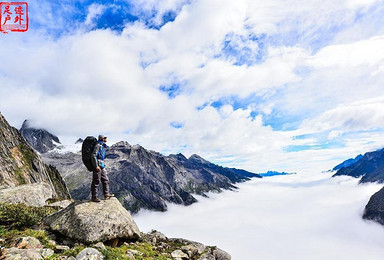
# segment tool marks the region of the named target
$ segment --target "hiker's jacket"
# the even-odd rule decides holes
[[[105,167],[104,161],[106,152],[105,151],[105,150],[108,146],[102,141],[98,140],[96,144],[92,154],[92,163],[95,168],[98,166],[102,169],[106,168]]]

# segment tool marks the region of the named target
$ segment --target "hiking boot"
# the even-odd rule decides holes
[[[105,194],[105,199],[111,199],[109,198],[114,197],[114,194]]]
[[[99,198],[95,197],[96,198],[92,198],[91,201],[94,202],[101,202],[101,200]]]

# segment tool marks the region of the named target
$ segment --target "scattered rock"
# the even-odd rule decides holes
[[[186,245],[181,247],[181,250],[187,254],[188,254],[188,255],[191,259],[194,255],[201,254],[203,252],[202,250],[200,254],[198,248],[191,244],[190,245]]]
[[[59,209],[63,209],[67,207],[72,203],[75,201],[72,200],[60,200],[62,201],[53,202],[55,203],[51,203],[47,206],[54,207]]]
[[[48,243],[54,246],[58,245],[56,244],[58,243],[54,240],[48,240]]]
[[[15,246],[20,249],[30,249],[43,248],[39,240],[33,237],[21,237],[16,240]]]
[[[183,252],[184,251],[178,250],[176,250],[172,252],[171,255],[173,258],[174,259],[176,260],[189,259],[188,255]]]
[[[51,249],[45,248],[41,250],[41,256],[44,258],[52,256],[54,253],[55,252]]]
[[[103,249],[105,250],[106,249],[105,245],[101,242],[99,242],[92,247],[96,248]]]
[[[158,231],[154,230],[152,230],[149,234],[153,237],[157,239],[157,241],[161,242],[159,241],[162,241],[163,242],[168,240],[168,238],[162,233]]]
[[[128,255],[132,254],[133,256],[137,255],[141,256],[144,254],[142,252],[132,249],[128,249],[127,252]]]
[[[0,189],[0,201],[8,203],[23,203],[27,205],[40,207],[46,205],[47,200],[53,197],[53,191],[47,183],[40,182],[42,183],[28,184],[22,185],[12,188]]]
[[[66,208],[51,215],[46,218],[45,222],[51,229],[60,233],[72,239],[88,243],[111,240],[116,238],[131,239],[138,239],[140,236],[140,232],[136,224],[129,213],[116,198],[110,198],[112,199],[102,201],[98,203],[88,201],[84,202],[74,202]]]
[[[217,247],[214,251],[213,249],[213,254],[216,260],[231,260],[231,255],[224,251],[218,248]]]
[[[104,256],[97,250],[93,248],[85,248],[76,256],[76,260],[100,260],[104,259]]]
[[[55,250],[58,252],[63,252],[71,249],[70,248],[69,246],[61,245],[57,245],[56,247],[55,245]]]
[[[4,259],[10,259],[8,260],[15,259],[41,259],[43,258],[41,252],[42,249],[22,249],[16,248],[12,247],[14,248],[4,249],[3,252],[2,257],[4,257]]]
[[[213,255],[210,253],[205,253],[201,255],[199,259],[198,257],[198,260],[216,260],[214,255]]]

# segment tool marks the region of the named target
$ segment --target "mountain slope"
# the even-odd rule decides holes
[[[13,187],[24,184],[28,184],[42,182],[48,183],[52,190],[54,195],[58,198],[66,199],[70,197],[68,190],[59,172],[54,167],[44,164],[41,158],[28,144],[17,129],[10,126],[0,112],[0,188]]]
[[[332,176],[346,175],[354,177],[362,177],[361,181],[362,183],[367,182],[384,182],[384,149],[380,150],[366,153],[356,162],[346,167],[340,169]]]
[[[363,159],[363,155],[360,154],[354,158],[349,158],[351,159],[346,160],[340,164],[336,166],[332,169],[332,171],[336,171],[339,170],[344,167],[347,167],[355,163],[361,159],[362,157]]]
[[[243,170],[222,167],[211,163],[196,155],[187,158],[181,154],[165,156],[159,153],[148,150],[138,145],[133,146],[126,142],[119,142],[107,149],[106,162],[110,180],[111,190],[120,200],[127,209],[134,213],[143,208],[165,211],[169,202],[178,204],[189,205],[197,201],[192,194],[204,195],[210,191],[221,191],[221,189],[236,189],[235,183],[248,180],[252,177],[261,177],[257,175]],[[80,153],[72,153],[62,154],[52,152],[42,155],[45,161],[56,166],[63,175],[74,199],[85,199],[89,197],[92,174],[86,171],[82,163]]]
[[[376,221],[382,225],[384,225],[384,187],[377,192],[373,195],[371,197],[368,203],[365,208],[363,216],[363,219]]]

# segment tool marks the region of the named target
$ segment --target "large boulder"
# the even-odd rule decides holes
[[[367,220],[372,220],[384,225],[384,187],[381,189],[373,195],[372,196],[369,201],[365,208],[364,215],[363,213],[363,218]]]
[[[98,203],[87,201],[73,203],[66,208],[51,215],[46,218],[45,222],[51,229],[60,233],[74,240],[89,243],[118,239],[137,240],[140,236],[140,231],[130,214],[115,197],[108,200],[103,200]]]
[[[49,185],[44,182],[39,183],[31,184],[20,185],[13,188],[0,189],[0,202],[13,203],[23,203],[30,206],[37,206],[37,207],[46,205],[46,201],[54,196],[53,192]]]

